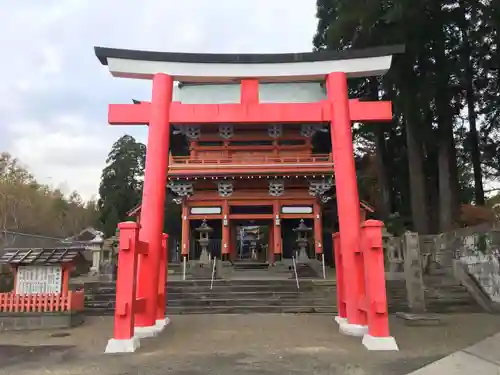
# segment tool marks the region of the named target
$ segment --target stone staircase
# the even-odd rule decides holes
[[[332,280],[314,279],[300,279],[300,290],[297,290],[295,279],[236,279],[230,280],[223,279],[214,281],[213,290],[210,289],[210,280],[200,280],[170,281],[167,286],[168,314],[192,314],[203,313],[207,314],[254,313],[325,313],[332,314],[336,313],[336,282]],[[464,287],[451,283],[447,284],[440,280],[434,285],[430,284],[426,291],[426,299],[429,312],[478,312],[482,310],[467,292]],[[85,306],[87,314],[96,315],[113,314],[115,301],[115,284],[108,282],[85,283]],[[408,311],[404,281],[388,281],[387,286],[389,311],[392,313],[400,311]]]
[[[435,276],[426,275],[424,277],[426,306],[429,311],[439,313],[464,312],[485,312],[465,287],[452,277],[445,275],[433,275]]]
[[[303,280],[300,284],[300,291],[297,291],[295,280],[288,280],[215,280],[212,291],[210,287],[210,280],[197,280],[175,281],[169,282],[167,288],[168,308],[169,314],[218,313],[332,313],[336,311],[336,287],[334,281],[318,282],[314,280]],[[85,302],[86,312],[90,314],[110,314],[114,308],[115,288],[112,283],[94,283],[85,285]]]

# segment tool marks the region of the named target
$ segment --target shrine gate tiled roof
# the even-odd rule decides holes
[[[50,265],[68,263],[74,262],[83,257],[82,251],[85,249],[78,247],[58,247],[56,248],[37,248],[9,249],[5,249],[3,254],[0,257],[0,264],[23,265]]]

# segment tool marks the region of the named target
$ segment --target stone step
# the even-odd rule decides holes
[[[255,279],[252,280],[238,279],[225,280],[221,279],[214,280],[214,286],[221,286],[225,285],[229,286],[248,285],[257,286],[262,285],[266,286],[287,285],[295,285],[295,278],[291,279],[265,279],[261,280]],[[454,281],[450,282],[442,281],[443,282],[430,283],[426,284],[427,290],[466,290],[463,286]],[[179,280],[172,280],[168,282],[168,287],[185,287],[190,285],[195,286],[209,286],[211,282],[210,278],[205,280],[187,280],[183,281]],[[336,286],[336,281],[331,279],[299,279],[300,285],[328,286]],[[85,283],[85,288],[90,288],[94,286],[98,286],[102,288],[112,287],[116,286],[114,282],[100,281],[102,282],[91,282]],[[387,289],[405,289],[405,282],[398,280],[391,280],[386,283]],[[73,285],[83,286],[80,282]]]
[[[278,299],[239,299],[235,300],[225,299],[189,299],[173,301],[169,301],[168,306],[189,307],[221,306],[294,306],[298,305],[303,306],[330,306],[334,307],[336,304],[336,300],[323,300],[301,299]]]
[[[237,261],[233,263],[233,267],[235,271],[244,270],[259,270],[266,271],[269,269],[269,265],[265,262],[253,262],[241,261]]]
[[[210,292],[194,292],[168,293],[167,296],[168,300],[199,299],[230,299],[234,300],[241,299],[268,299],[272,298],[291,299],[303,298],[316,299],[336,299],[336,292],[332,291],[327,293],[316,291],[273,292],[274,291],[262,292],[243,292],[221,293],[215,291]],[[115,300],[115,294],[89,293],[85,293],[85,300]]]
[[[204,288],[188,287],[186,288],[167,288],[167,294],[189,294],[194,293],[201,294],[203,293],[208,294],[215,293],[219,294],[258,293],[297,293],[297,288],[283,287],[276,288],[254,287],[233,287],[215,288],[211,289],[208,287]],[[326,294],[331,293],[335,293],[336,289],[334,288],[324,288],[302,287],[300,289],[301,292],[321,292]],[[114,295],[117,291],[113,288],[114,289],[108,288],[104,289],[85,289],[85,295],[96,294],[110,294]]]
[[[306,297],[289,298],[291,297],[283,298],[278,297],[260,298],[239,298],[235,299],[227,298],[194,298],[172,299],[167,299],[167,305],[212,305],[221,304],[219,305],[236,304],[241,303],[245,305],[266,305],[270,304],[274,305],[277,303],[289,304],[294,303],[300,305],[336,305],[336,298],[310,298]],[[104,306],[110,306],[115,304],[115,299],[86,299],[84,302],[86,306],[91,306],[95,307]]]
[[[295,285],[296,283],[295,279],[233,279],[229,280],[225,279],[215,279],[213,285],[216,286],[238,286],[242,285],[245,286],[249,285],[256,286],[267,286],[290,285]],[[210,286],[212,280],[208,279],[203,280],[199,279],[195,280],[175,280],[168,281],[167,285],[173,287],[200,286]],[[299,281],[300,285],[329,286],[336,286],[336,280],[312,279],[300,279]],[[103,288],[115,286],[115,282],[85,282],[85,288],[98,286]],[[79,286],[84,286],[80,283],[75,283],[75,285],[80,284]]]
[[[175,303],[170,301],[166,305],[169,310],[171,307],[191,309],[197,308],[202,309],[209,309],[217,307],[225,308],[230,307],[236,307],[240,306],[249,308],[254,307],[277,307],[281,306],[286,307],[295,307],[300,306],[301,308],[310,307],[327,307],[337,309],[335,301],[303,301],[299,300],[282,302],[284,301],[260,300],[212,300],[210,301],[182,301],[187,303],[181,303],[181,301],[177,301]],[[110,308],[114,309],[114,301],[106,302],[93,303],[85,306],[87,308]]]
[[[184,292],[178,293],[168,293],[167,295],[169,300],[176,300],[190,298],[194,299],[209,298],[236,299],[254,299],[277,298],[305,298],[303,297],[321,299],[336,299],[336,293],[334,292],[324,293],[316,291],[306,292],[308,293],[300,292],[271,292],[239,292],[225,293],[211,292],[207,293],[203,292],[188,293]],[[115,299],[115,294],[113,293],[104,294],[100,293],[96,294],[86,293],[84,298],[91,300],[106,300]]]
[[[261,286],[231,286],[218,287],[214,286],[212,290],[208,287],[199,288],[199,287],[188,286],[183,288],[175,287],[168,287],[166,292],[170,295],[201,294],[253,294],[257,293],[270,294],[289,293],[291,294],[298,293],[296,286],[288,287],[274,287],[276,288]],[[473,300],[471,296],[465,290],[456,288],[457,289],[445,289],[438,291],[425,291],[426,299],[439,299],[449,297]],[[326,287],[300,286],[300,293],[310,293],[327,295],[336,292],[336,287]],[[85,288],[85,295],[101,294],[102,295],[115,295],[115,287],[111,288]],[[404,290],[390,288],[387,291],[389,297],[406,298],[406,291]]]
[[[195,295],[219,295],[223,296],[238,295],[244,296],[247,295],[260,295],[264,296],[273,295],[295,295],[302,294],[322,296],[336,295],[336,289],[332,288],[300,289],[301,290],[293,289],[284,289],[280,290],[272,289],[267,289],[239,288],[235,290],[223,289],[225,290],[217,289],[206,289],[187,288],[183,289],[166,289],[167,294],[172,296]],[[114,295],[116,294],[114,290],[99,291],[91,290],[85,290],[85,295]]]
[[[329,306],[257,306],[232,306],[228,307],[214,306],[215,307],[204,308],[194,307],[190,308],[180,307],[171,307],[167,312],[173,315],[180,314],[245,314],[268,313],[287,313],[292,314],[305,313],[309,314],[313,313],[334,314],[338,311],[336,308]]]
[[[221,301],[223,302],[204,301],[207,303],[200,303],[200,301],[195,301],[195,303],[168,303],[166,308],[187,309],[185,310],[200,309],[227,308],[238,307],[252,308],[255,307],[269,307],[271,311],[277,307],[287,308],[300,306],[302,308],[327,307],[336,311],[337,307],[334,303],[328,303],[328,301],[316,301],[315,303],[299,301],[289,301],[285,303],[282,301]],[[114,311],[114,302],[110,302],[108,303],[99,303],[85,304],[85,309],[89,311],[109,310],[112,314]]]
[[[315,305],[298,306],[280,305],[275,305],[257,306],[253,305],[245,306],[228,305],[202,306],[168,306],[168,314],[179,314],[202,313],[212,314],[215,313],[272,313],[276,312],[281,313],[302,313],[307,312],[316,313],[321,312],[328,313],[326,312],[337,313],[336,307],[333,304],[325,306],[319,304]],[[482,311],[479,307],[467,305],[437,305],[428,307],[428,312],[439,313],[478,313]],[[113,315],[114,311],[114,303],[97,305],[85,306],[85,313],[88,315]],[[409,311],[407,304],[398,304],[396,305],[389,305],[389,312],[392,313]]]
[[[479,305],[463,304],[430,304],[426,306],[428,312],[437,313],[480,313],[484,312]]]
[[[212,289],[210,288],[211,280],[204,280],[170,281],[167,285],[168,310],[170,314],[227,313],[336,313],[336,280],[310,279],[300,279],[300,292],[296,287],[296,281],[284,279],[278,280],[260,279],[246,280],[234,279],[226,280],[215,280]],[[481,310],[463,286],[450,283],[441,285],[429,285],[425,292],[426,301],[429,312],[442,312],[446,313],[461,312],[480,312]],[[101,282],[85,284],[85,305],[87,313],[94,315],[105,314],[112,314],[115,302],[115,284],[111,282]],[[387,297],[390,313],[408,311],[405,281],[387,281]]]
[[[267,304],[263,303],[251,304],[241,304],[237,303],[227,304],[197,304],[189,305],[167,304],[167,310],[171,310],[177,313],[183,309],[188,312],[194,310],[210,310],[215,308],[228,309],[235,307],[244,307],[250,309],[255,307],[259,308],[261,312],[266,312],[270,313],[277,308],[290,309],[293,313],[293,308],[300,307],[301,310],[306,309],[312,309],[327,308],[333,311],[337,311],[336,305],[332,303],[322,302],[304,304],[299,301],[295,301],[295,303],[281,304]],[[114,303],[110,302],[111,303],[102,303],[85,305],[85,312],[94,315],[104,312],[112,315],[114,312]],[[457,311],[458,306],[436,306],[434,312],[441,312],[446,313],[457,312],[461,312],[462,308]],[[404,304],[389,305],[389,312],[394,313],[403,311],[409,311],[408,306]],[[470,309],[466,312],[477,312],[476,310]],[[263,311],[263,307],[268,307],[268,311]]]
[[[247,296],[253,296],[261,298],[280,296],[295,296],[300,294],[318,298],[330,298],[336,295],[336,290],[320,291],[316,290],[306,291],[301,290],[300,292],[294,291],[275,291],[271,290],[267,291],[228,291],[222,292],[214,290],[212,291],[185,291],[175,291],[177,292],[168,291],[167,294],[169,298],[174,299],[185,298],[189,296],[194,298],[207,297],[215,297],[219,296],[229,298],[244,298]],[[438,296],[426,295],[426,301],[430,302],[435,301],[440,301],[444,303],[451,301],[463,301],[470,303],[474,301],[469,294],[456,293],[458,294],[451,293]],[[115,291],[107,293],[94,293],[86,291],[85,296],[89,298],[115,299]],[[406,300],[406,295],[403,293],[389,293],[387,297],[389,301],[394,300]]]
[[[213,289],[248,288],[257,288],[268,289],[283,288],[296,289],[296,284],[295,280],[281,280],[277,282],[272,280],[268,283],[257,283],[253,281],[239,280],[239,283],[230,283],[215,281],[212,287]],[[198,280],[179,282],[169,282],[166,286],[169,290],[178,289],[187,289],[191,288],[196,289],[210,288],[210,281]],[[433,293],[468,293],[463,286],[455,285],[453,286],[446,286],[439,288],[426,288],[426,292]],[[115,291],[115,285],[110,283],[87,283],[83,288],[86,290]],[[307,281],[300,281],[299,285],[301,289],[314,288],[336,288],[336,284],[332,283],[323,283]],[[406,288],[403,286],[388,284],[386,290],[397,292],[406,293]]]
[[[169,307],[167,311],[168,315],[206,314],[266,314],[270,313],[293,314],[305,313],[310,314],[335,314],[338,310],[329,306],[288,306],[284,307],[280,306],[231,306],[229,307],[193,307],[189,308],[183,307]],[[92,309],[86,309],[85,314],[89,316],[98,316],[113,315],[113,310],[107,309],[100,309],[94,308]]]
[[[273,313],[296,314],[304,313],[311,314],[329,314],[333,315],[337,313],[337,307],[330,305],[300,306],[267,306],[258,305],[254,306],[206,306],[202,307],[196,306],[191,307],[179,306],[167,306],[167,315],[194,314],[244,314],[267,313]],[[84,311],[88,315],[112,315],[114,310],[107,308],[91,308]],[[408,311],[407,306],[394,306],[389,309],[390,313],[400,312],[404,312]]]

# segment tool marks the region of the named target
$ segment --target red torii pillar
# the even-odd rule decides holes
[[[328,100],[331,105],[331,120],[330,124],[335,177],[340,238],[334,235],[334,247],[337,270],[338,303],[339,315],[336,319],[342,333],[354,336],[363,336],[363,344],[371,350],[399,350],[395,341],[389,334],[385,281],[383,263],[383,254],[381,244],[381,229],[384,223],[369,221],[363,223],[363,237],[360,222],[360,204],[357,183],[351,125],[352,119],[349,104],[347,78],[346,73],[336,72],[328,75],[326,81]]]
[[[140,254],[137,281],[137,293],[138,307],[135,313],[135,334],[138,338],[155,336],[163,328],[162,323],[156,324],[157,318],[157,312],[160,264],[162,260],[162,236],[164,220],[164,206],[166,195],[165,189],[167,178],[167,171],[169,154],[170,132],[170,105],[172,101],[173,89],[173,78],[167,75],[159,73],[153,77],[152,99],[150,112],[143,193],[142,197],[141,220],[141,225],[139,233],[139,242],[144,248]]]
[[[330,130],[332,142],[332,151],[334,163],[338,216],[340,231],[340,246],[342,253],[347,304],[347,319],[340,326],[341,332],[356,336],[363,336],[367,331],[367,319],[365,314],[357,308],[357,301],[363,294],[364,279],[362,258],[358,257],[360,246],[360,224],[359,199],[354,158],[354,151],[351,127],[351,119],[349,111],[349,104],[347,78],[345,73],[332,73],[327,76],[326,83],[328,100],[331,104],[331,125]]]
[[[170,136],[170,108],[173,92],[173,80],[171,76],[160,73],[153,77],[152,101],[149,107],[148,124],[149,123],[144,182],[141,211],[141,223],[120,223],[120,245],[114,330],[113,338],[109,340],[106,352],[110,353],[135,351],[139,344],[139,338],[156,336],[169,322],[165,315],[166,292],[165,288],[167,267],[167,235],[163,234],[164,215]]]

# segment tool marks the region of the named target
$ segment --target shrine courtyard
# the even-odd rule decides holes
[[[141,349],[132,354],[105,355],[103,351],[112,332],[112,317],[89,317],[83,325],[70,330],[56,331],[6,332],[0,333],[0,374],[35,375],[41,374],[76,375],[181,374],[185,375],[210,374],[265,374],[301,374],[404,375],[500,331],[500,320],[497,316],[485,314],[458,314],[442,315],[441,325],[432,326],[408,326],[399,318],[391,317],[391,329],[400,347],[400,352],[369,352],[361,344],[359,339],[338,334],[338,326],[330,315],[303,315],[253,314],[249,315],[174,315],[172,324],[159,337],[141,341]]]

